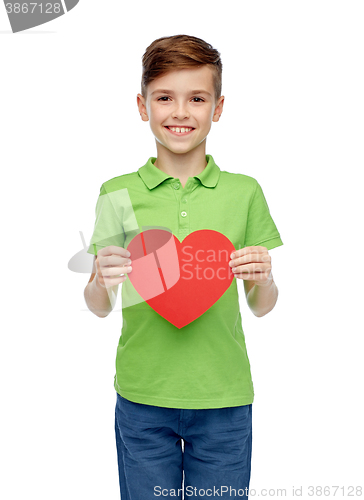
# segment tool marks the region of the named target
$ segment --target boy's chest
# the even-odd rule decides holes
[[[231,241],[235,248],[241,248],[244,243],[248,206],[241,202],[238,208],[235,197],[226,195],[222,196],[217,191],[203,188],[198,188],[191,190],[183,189],[180,182],[167,186],[171,189],[155,190],[143,196],[129,189],[129,194],[133,210],[123,218],[123,226],[126,238],[125,245],[126,248],[136,233],[154,228],[159,229],[165,229],[171,232],[181,241],[191,233],[203,229],[207,229],[217,231],[223,234]]]

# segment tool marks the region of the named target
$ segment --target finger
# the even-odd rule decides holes
[[[233,273],[262,273],[266,272],[270,273],[271,267],[266,264],[262,263],[263,264],[255,263],[248,263],[250,264],[246,264],[238,266],[232,268]]]
[[[240,257],[234,259],[229,262],[230,267],[235,267],[238,265],[240,265],[253,262],[260,263],[271,263],[271,258],[267,251],[263,253],[248,253]]]
[[[249,281],[253,281],[259,284],[260,282],[271,281],[270,277],[270,273],[234,273],[234,277],[245,280]]]
[[[132,270],[132,266],[121,266],[119,267],[105,267],[107,268],[102,267],[101,270],[102,274],[104,278],[117,277],[121,274],[127,274],[131,272]]]
[[[238,257],[243,256],[247,254],[267,253],[268,251],[266,247],[260,246],[249,246],[234,251],[230,256],[232,259]]]
[[[97,252],[97,255],[105,256],[114,255],[118,255],[122,257],[130,257],[130,252],[126,249],[122,247],[111,245],[106,247],[105,247]]]
[[[102,275],[96,274],[96,277],[99,283],[102,287],[107,288],[117,285],[121,283],[127,279],[127,275],[123,275],[115,277],[104,278]]]
[[[105,278],[104,280],[104,284],[105,288],[109,288],[119,284],[123,282],[127,279],[127,277],[126,275],[122,275],[122,276],[111,278]]]
[[[101,267],[109,267],[116,266],[118,267],[127,265],[131,263],[131,259],[126,257],[122,257],[118,255],[111,255],[109,256],[99,256],[98,259]]]
[[[264,252],[268,252],[267,248],[263,246],[257,246],[259,245],[255,246],[244,247],[242,250],[247,252],[249,253]]]
[[[250,253],[254,251],[256,251],[254,250],[261,247],[252,246],[250,247],[246,247],[238,249],[236,249],[232,252],[231,257],[232,258],[238,257],[247,254],[245,253]]]

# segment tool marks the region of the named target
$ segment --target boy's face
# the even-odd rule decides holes
[[[148,85],[146,101],[140,93],[137,98],[140,115],[144,121],[150,120],[150,125],[157,142],[157,150],[161,147],[165,148],[174,153],[178,154],[187,153],[195,148],[205,140],[210,130],[212,121],[218,121],[222,111],[224,96],[220,97],[216,104],[212,71],[206,64],[196,68],[173,71],[156,79]],[[182,128],[193,127],[192,131],[180,132]],[[166,127],[180,127],[175,133]]]

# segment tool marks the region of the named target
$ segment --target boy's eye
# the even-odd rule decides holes
[[[167,96],[163,96],[157,99],[159,101],[163,100],[165,103],[164,99],[169,99],[169,97]],[[201,101],[203,102],[205,101],[201,98],[197,97],[193,97],[192,99],[196,99],[200,100],[197,102]]]

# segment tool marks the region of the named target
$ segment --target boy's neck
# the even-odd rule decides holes
[[[207,165],[205,149],[205,142],[187,153],[181,154],[176,154],[165,148],[157,148],[157,158],[154,164],[155,166],[165,173],[179,179],[183,187],[184,187],[189,177],[193,177],[201,173]]]

